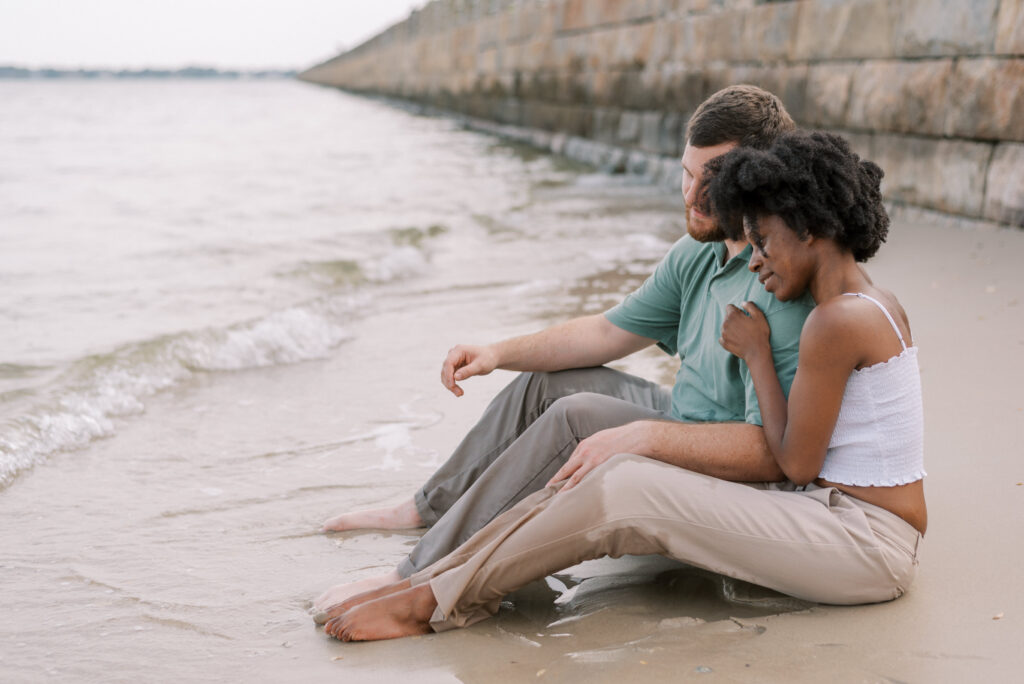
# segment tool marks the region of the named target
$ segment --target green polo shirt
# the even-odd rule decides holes
[[[804,321],[815,304],[809,293],[797,300],[782,303],[765,290],[748,268],[751,249],[748,245],[740,254],[724,263],[726,249],[723,243],[699,243],[687,235],[675,244],[650,277],[621,303],[604,314],[609,321],[622,329],[657,341],[659,347],[682,360],[673,389],[672,416],[681,421],[744,422],[761,425],[762,421],[754,387],[746,363],[722,348],[719,341],[727,305],[752,301],[765,313],[771,328],[770,342],[779,379],[787,396],[796,370],[799,338]]]

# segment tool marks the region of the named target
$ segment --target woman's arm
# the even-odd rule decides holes
[[[787,403],[776,374],[769,344],[769,325],[763,314],[754,304],[746,302],[743,310],[731,306],[723,326],[721,343],[729,351],[744,359],[750,371],[760,406],[767,445],[779,466],[789,479],[798,484],[805,484],[815,479],[820,472],[838,415],[847,379],[858,363],[859,345],[841,317],[820,306],[808,318],[801,335],[798,367]]]

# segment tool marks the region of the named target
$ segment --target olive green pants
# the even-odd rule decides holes
[[[901,596],[915,577],[920,533],[896,515],[832,489],[809,485],[804,491],[785,483],[754,486],[724,481],[639,456],[622,453],[588,474],[575,488],[562,494],[555,485],[532,494],[491,522],[447,557],[410,577],[414,586],[428,581],[439,604],[431,623],[436,631],[469,625],[496,613],[502,597],[529,582],[590,559],[606,556],[659,554],[724,575],[760,585],[800,598],[821,603],[851,604],[887,601]]]

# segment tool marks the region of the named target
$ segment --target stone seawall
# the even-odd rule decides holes
[[[753,82],[778,94],[801,126],[831,129],[847,135],[861,154],[878,162],[887,171],[883,189],[889,200],[959,216],[1024,226],[1024,0],[789,0],[769,2],[750,0],[437,0],[355,49],[299,74],[303,80],[362,93],[396,97],[498,124],[494,130],[531,142],[530,129],[553,133],[534,137],[552,149],[571,152],[609,170],[629,170],[671,178],[688,117],[705,97],[725,85]]]

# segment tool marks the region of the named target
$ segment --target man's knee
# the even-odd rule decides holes
[[[591,392],[578,392],[557,399],[552,405],[549,411],[573,424],[577,423],[579,418],[593,413],[601,405],[608,400],[607,396]]]
[[[524,372],[520,376],[524,381],[529,383],[536,388],[539,393],[548,398],[555,399],[583,392],[596,391],[600,393],[607,387],[613,387],[618,385],[622,374],[607,367],[599,366],[584,368],[570,369],[548,372]]]

